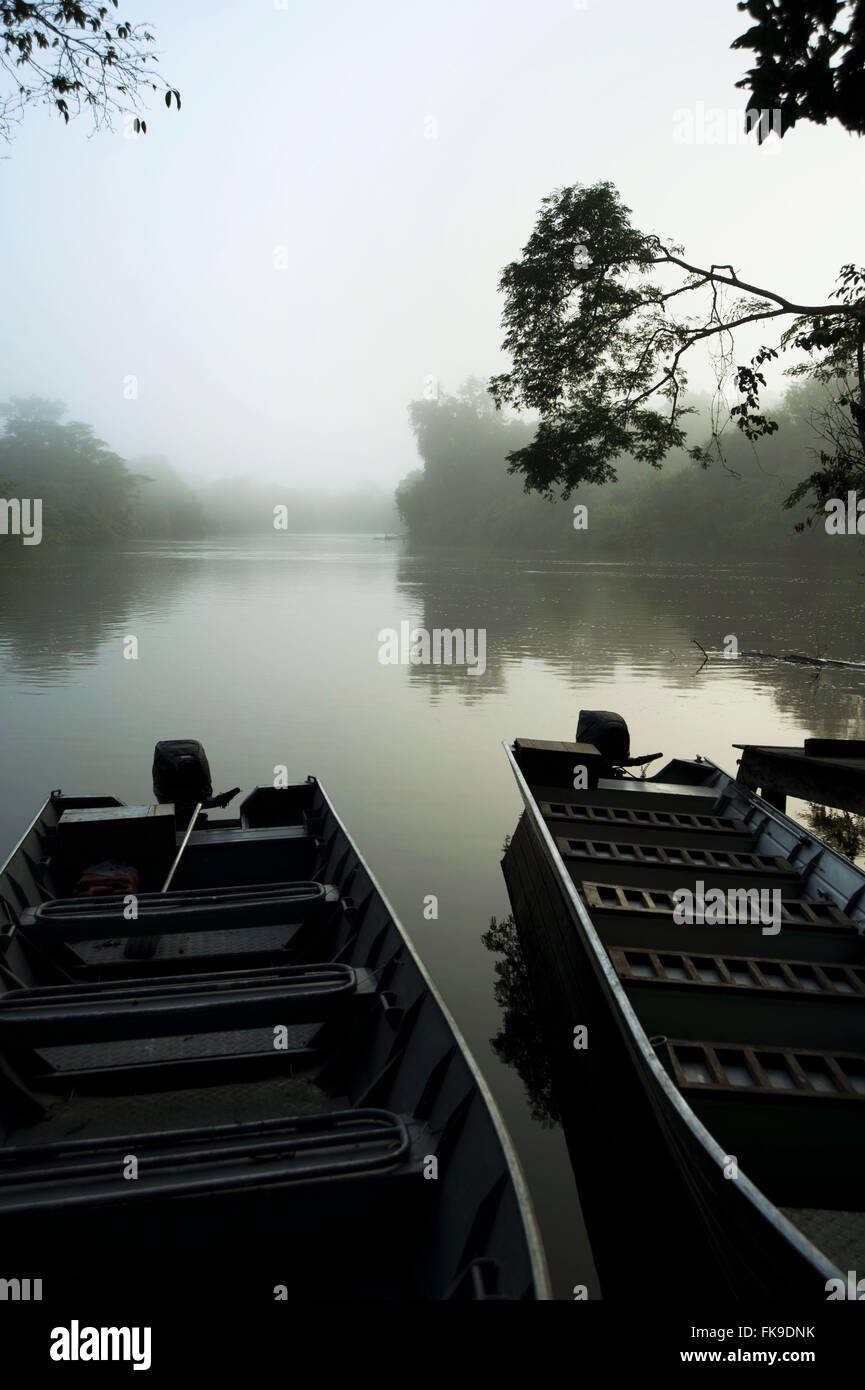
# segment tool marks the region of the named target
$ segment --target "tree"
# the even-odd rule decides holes
[[[0,407],[0,414],[7,416],[5,431],[0,437],[0,475],[14,496],[43,499],[45,532],[50,539],[91,541],[129,535],[137,485],[121,458],[96,437],[90,426],[80,422],[59,423],[65,408],[62,403],[35,396],[13,399]]]
[[[114,116],[135,114],[144,107],[139,93],[146,87],[163,92],[166,106],[180,108],[180,93],[156,72],[157,56],[151,51],[154,36],[143,26],[120,20],[113,24],[107,21],[120,0],[109,0],[105,3],[81,3],[77,0],[51,0],[47,3],[27,3],[23,0],[0,0],[0,70],[12,81],[13,90],[0,97],[0,138],[9,139],[13,123],[20,121],[28,104],[50,104],[61,114],[65,122],[89,107],[95,129],[111,127]],[[146,133],[146,120],[134,115],[133,130]]]
[[[395,498],[400,516],[413,538],[449,544],[476,537],[478,524],[504,474],[503,466],[509,450],[529,439],[532,428],[522,421],[510,421],[497,412],[483,382],[471,377],[454,395],[443,392],[434,398],[413,401],[409,407],[410,422],[424,467],[409,474],[397,487]]]
[[[544,198],[535,228],[519,259],[502,273],[504,348],[512,355],[512,370],[491,379],[488,387],[498,407],[536,410],[541,417],[533,440],[508,455],[510,470],[524,475],[526,489],[552,497],[557,486],[566,499],[581,482],[602,483],[616,478],[615,459],[625,452],[657,468],[672,449],[685,445],[683,417],[692,412],[684,403],[686,356],[702,343],[714,347],[718,381],[715,413],[708,443],[687,448],[690,458],[705,466],[724,457],[722,434],[730,417],[750,441],[775,432],[778,424],[759,410],[764,365],[789,347],[805,351],[828,381],[852,383],[848,402],[865,461],[865,270],[843,266],[833,301],[809,306],[743,280],[731,265],[698,266],[685,259],[683,248],[634,228],[613,184],[604,181],[587,188],[576,184]],[[747,364],[733,364],[734,331],[743,326],[773,321],[789,321],[777,347],[763,347]],[[740,399],[726,414],[722,388],[731,379]]]
[[[797,343],[810,353],[821,349],[824,354],[815,365],[808,361],[789,368],[789,375],[804,378],[801,391],[788,393],[788,405],[806,416],[812,432],[823,442],[817,453],[818,466],[794,488],[783,504],[788,510],[804,502],[808,515],[795,526],[798,531],[813,525],[818,514],[823,515],[827,500],[865,489],[865,349],[861,332],[855,337],[856,319],[829,342],[819,336],[815,345],[806,325],[796,337]],[[865,275],[849,266],[842,271],[843,292],[850,298],[865,287]]]
[[[865,135],[865,0],[759,0],[738,0],[737,9],[746,12],[758,22],[733,42],[732,49],[751,49],[757,54],[755,64],[736,85],[749,91],[748,109],[781,112],[779,137],[803,119],[822,125],[835,119],[849,131]]]
[[[58,422],[68,409],[62,401],[34,395],[27,397],[12,396],[5,402],[0,403],[0,418],[5,417],[12,421],[32,423],[39,421]]]
[[[148,538],[174,537],[180,538],[205,536],[207,528],[202,501],[193,488],[182,478],[164,455],[150,454],[129,459],[127,465],[140,491],[134,501],[134,524],[136,533]]]

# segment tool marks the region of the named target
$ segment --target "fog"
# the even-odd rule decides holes
[[[658,8],[627,0],[445,1],[435,5],[335,1],[327,5],[149,0],[142,8],[130,1],[129,18],[149,21],[165,77],[183,93],[180,113],[153,96],[146,135],[128,138],[122,126],[93,134],[86,114],[67,125],[44,109],[31,109],[0,163],[5,259],[0,396],[38,394],[61,399],[125,460],[160,454],[184,476],[205,484],[228,476],[352,491],[371,483],[389,491],[418,463],[406,407],[427,389],[456,390],[465,378],[502,371],[499,274],[528,238],[541,198],[564,184],[611,179],[639,227],[679,241],[694,260],[732,262],[744,277],[804,300],[825,300],[840,265],[851,258],[850,229],[865,222],[861,145],[839,127],[801,124],[780,143],[677,143],[676,112],[744,111],[744,94],[734,88],[749,62],[728,45],[746,26],[731,0],[667,0]],[[691,375],[700,391],[713,383],[706,363]]]
[[[731,1304],[807,1308],[807,1328],[760,1328],[767,1338],[809,1331],[840,1270],[851,1298],[865,1297],[865,1212],[862,1206],[865,940],[865,256],[865,0],[806,6],[799,0],[318,0],[20,0],[0,6],[0,210],[4,264],[0,345],[0,839],[12,853],[0,871],[0,1301],[42,1301],[66,1352],[154,1328],[154,1361],[205,1372],[284,1350],[297,1304],[545,1299],[567,1301],[609,1354],[680,1359]],[[718,884],[742,904],[772,892],[771,935],[702,912]],[[113,129],[76,110],[76,73],[99,115],[107,91]],[[576,1309],[583,1299],[611,1305],[603,1322]],[[154,34],[161,87],[139,24]]]

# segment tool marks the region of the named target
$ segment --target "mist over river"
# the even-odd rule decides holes
[[[719,652],[731,634],[741,650],[799,651],[851,660],[863,659],[861,579],[821,579],[771,565],[581,564],[573,557],[440,551],[408,554],[400,543],[353,535],[281,536],[261,541],[136,545],[102,551],[73,547],[3,548],[0,653],[4,681],[2,843],[9,850],[52,787],[79,794],[113,794],[131,803],[149,802],[152,747],[158,738],[200,738],[208,752],[215,790],[272,783],[276,766],[286,765],[291,781],[318,775],[409,933],[491,1085],[522,1160],[538,1212],[557,1296],[567,1299],[578,1282],[599,1296],[561,1131],[533,1120],[523,1082],[490,1047],[503,1019],[494,995],[496,957],[480,941],[492,918],[505,919],[510,911],[500,865],[503,841],[514,829],[521,806],[500,743],[516,736],[573,739],[580,707],[619,710],[629,723],[633,753],[704,754],[735,772],[735,742],[800,743],[806,736],[864,737],[865,672],[812,669],[770,661],[704,659],[693,640]],[[405,622],[416,628],[485,631],[485,666],[381,664],[379,633]],[[424,918],[424,898],[438,897],[438,920]]]

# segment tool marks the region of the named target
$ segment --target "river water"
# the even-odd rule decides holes
[[[579,708],[618,709],[629,722],[633,752],[708,756],[735,772],[735,742],[798,743],[808,735],[864,737],[865,672],[822,671],[764,660],[703,658],[695,643],[717,651],[734,635],[741,651],[797,650],[846,659],[863,659],[862,589],[860,577],[821,579],[763,564],[711,569],[672,564],[585,564],[557,555],[506,556],[467,551],[408,553],[401,543],[356,536],[278,536],[263,541],[141,545],[102,550],[3,547],[0,651],[4,691],[0,846],[10,848],[49,791],[116,795],[131,803],[149,800],[152,745],[160,738],[199,737],[208,752],[216,790],[270,783],[281,764],[293,780],[319,776],[403,922],[489,1080],[522,1160],[539,1216],[557,1296],[568,1299],[580,1282],[599,1295],[562,1133],[538,1116],[544,1105],[492,1048],[504,1020],[494,994],[496,956],[481,942],[492,918],[507,919],[509,907],[499,864],[503,844],[521,809],[500,743],[515,736],[573,739]],[[485,668],[382,664],[380,633],[408,621],[413,628],[485,630]],[[428,895],[438,898],[438,919],[423,916]]]

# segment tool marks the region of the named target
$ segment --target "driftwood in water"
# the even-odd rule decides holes
[[[804,664],[809,666],[865,670],[865,663],[833,659],[814,657],[796,653],[787,653],[779,654],[755,651],[746,651],[739,654],[743,657],[759,659],[771,659],[799,664]]]
[[[858,662],[816,657],[790,652],[781,654],[761,651],[743,651],[737,655],[742,658],[761,659],[769,659],[810,666],[860,670],[865,670],[865,662]],[[691,639],[692,643],[698,646],[707,661],[711,655],[696,639]]]

